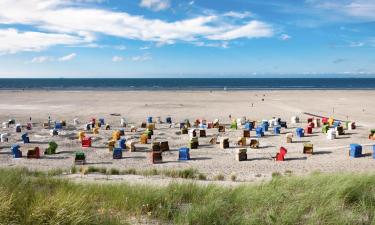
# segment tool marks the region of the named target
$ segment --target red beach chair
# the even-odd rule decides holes
[[[280,147],[280,152],[276,154],[275,160],[278,161],[283,161],[285,160],[285,156],[287,152],[287,149],[283,147]]]
[[[91,147],[91,142],[92,144],[91,137],[84,137],[82,140],[82,147]]]

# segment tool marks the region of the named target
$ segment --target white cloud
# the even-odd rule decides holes
[[[170,7],[170,1],[168,0],[141,0],[140,5],[142,7],[148,8],[154,11],[159,11],[167,9]]]
[[[29,62],[34,63],[43,63],[49,61],[53,61],[53,58],[48,56],[37,56],[39,57],[35,57]]]
[[[292,38],[290,35],[286,34],[281,34],[279,38],[280,40],[285,41],[286,41]]]
[[[123,57],[117,56],[113,56],[112,59],[113,62],[122,62],[124,60]]]
[[[227,31],[222,33],[210,35],[206,38],[213,40],[231,40],[241,38],[254,38],[265,37],[269,37],[273,36],[273,32],[271,27],[267,24],[259,21],[252,21],[247,24],[236,28],[230,29]]]
[[[0,39],[0,52],[7,52],[30,51],[41,50],[54,45],[84,45],[93,44],[97,41],[97,37],[101,35],[107,35],[121,38],[145,41],[158,43],[158,46],[180,42],[193,42],[201,40],[214,40],[227,41],[239,38],[256,38],[269,37],[273,35],[273,27],[266,23],[254,20],[245,21],[236,17],[245,15],[239,13],[231,12],[226,16],[212,14],[208,15],[197,16],[192,18],[174,21],[165,21],[158,19],[148,19],[142,16],[131,15],[125,12],[107,10],[93,7],[90,5],[81,1],[77,7],[77,0],[0,0],[0,23],[11,25],[14,24],[22,24],[31,26],[39,32],[20,32],[16,31],[16,36],[24,36],[33,34],[39,37],[38,40],[29,40],[30,38],[17,37],[15,42],[12,38]],[[6,46],[18,45],[12,48]],[[11,33],[9,29],[4,31]],[[231,18],[227,17],[231,14]]]
[[[231,17],[236,18],[242,19],[250,17],[251,17],[255,16],[250,12],[246,11],[247,12],[239,12],[229,11],[231,12],[224,13],[223,16]]]
[[[60,45],[71,45],[83,43],[84,41],[82,38],[65,34],[48,33],[34,32],[20,32],[15,29],[0,29],[0,54],[12,54],[21,51],[40,51],[51,46]]]
[[[126,46],[122,45],[117,45],[119,46],[115,46],[115,49],[119,50],[123,51],[121,50],[126,50],[127,49]]]
[[[147,61],[152,59],[152,56],[149,54],[143,54],[145,55],[131,57],[131,60],[134,61]]]
[[[71,53],[71,54],[64,56],[63,56],[59,58],[58,57],[58,61],[63,61],[61,62],[68,61],[69,61],[75,58],[77,54],[75,53]]]

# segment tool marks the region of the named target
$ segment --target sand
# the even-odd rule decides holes
[[[0,167],[26,167],[32,169],[46,170],[59,168],[68,169],[73,166],[74,151],[83,150],[86,154],[88,166],[126,169],[133,168],[140,170],[153,168],[162,169],[171,169],[196,168],[210,179],[219,174],[225,175],[227,181],[233,173],[237,176],[238,181],[251,182],[269,179],[274,172],[304,175],[315,171],[328,172],[366,172],[375,170],[375,161],[372,157],[372,146],[375,142],[368,139],[369,130],[375,127],[375,103],[372,97],[375,96],[375,90],[356,91],[340,90],[335,91],[313,90],[300,91],[296,90],[258,91],[248,91],[132,91],[0,91],[0,123],[12,118],[25,126],[31,116],[34,126],[29,135],[32,143],[23,145],[19,133],[15,133],[14,125],[5,129],[1,128],[0,133],[8,132],[11,136],[8,143],[0,143]],[[178,148],[188,145],[188,135],[176,135],[179,130],[177,123],[170,128],[168,124],[157,124],[154,140],[168,140],[171,151],[163,153],[163,164],[151,164],[147,154],[151,146],[137,144],[138,152],[124,152],[124,159],[114,160],[105,143],[111,136],[114,129],[120,128],[120,118],[125,117],[131,125],[139,127],[142,121],[146,121],[147,116],[160,117],[164,121],[166,116],[171,116],[174,124],[188,118],[192,121],[200,117],[211,121],[217,118],[223,123],[227,124],[226,132],[220,136],[230,137],[231,145],[230,149],[220,149],[218,145],[209,145],[211,137],[218,134],[217,129],[208,129],[206,138],[199,138],[200,145],[199,149],[191,150],[191,161],[178,162]],[[235,161],[235,152],[239,147],[235,145],[237,138],[242,135],[242,130],[229,130],[229,114],[234,118],[246,117],[257,121],[279,117],[288,122],[288,129],[282,129],[281,134],[276,136],[269,132],[260,139],[260,149],[248,149],[248,161],[239,162]],[[295,137],[293,143],[286,143],[285,133],[294,131],[296,127],[306,127],[307,116],[304,112],[325,116],[333,116],[337,119],[355,121],[358,129],[350,131],[334,140],[328,140],[319,127],[315,128],[312,134],[300,139]],[[112,130],[107,131],[102,128],[99,135],[87,134],[93,137],[93,148],[83,149],[77,139],[77,133],[91,117],[103,118],[111,125]],[[13,159],[10,150],[11,144],[19,143],[25,156],[28,148],[35,146],[45,149],[51,139],[59,143],[58,154],[43,157],[39,159]],[[42,128],[42,122],[47,120],[49,115],[52,120],[67,120],[68,126],[56,137],[49,136],[49,130]],[[349,143],[363,144],[364,157],[353,159],[348,158]],[[272,158],[281,146],[287,147],[288,151],[285,162],[275,162]],[[152,178],[133,176],[134,180],[138,181],[162,183],[172,179],[162,177]],[[302,150],[304,142],[314,143],[314,155],[303,155]],[[126,139],[138,139],[144,128],[135,133],[130,133],[130,128],[126,127]],[[301,124],[290,124],[291,116],[300,116]],[[73,118],[79,118],[81,124],[73,127]],[[132,181],[131,175],[119,178]],[[119,113],[122,117],[109,115],[112,113]],[[75,179],[82,179],[82,176],[71,176]],[[251,136],[255,137],[255,131],[251,131]],[[118,176],[112,180],[119,180]]]

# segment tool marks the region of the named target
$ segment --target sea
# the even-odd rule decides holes
[[[91,78],[53,78],[49,79],[39,78],[0,78],[0,90],[130,90],[199,90],[289,90],[375,90],[375,78]]]

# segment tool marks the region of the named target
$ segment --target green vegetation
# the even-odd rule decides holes
[[[179,184],[171,184],[165,187],[143,185],[74,183],[64,179],[55,178],[48,174],[24,169],[0,169],[0,224],[121,224],[132,223],[129,218],[142,218],[175,224],[310,224],[375,224],[375,175],[357,174],[324,174],[316,173],[305,177],[287,176],[277,175],[269,182],[261,184],[244,185],[233,188],[210,185],[201,186],[193,183]]]

